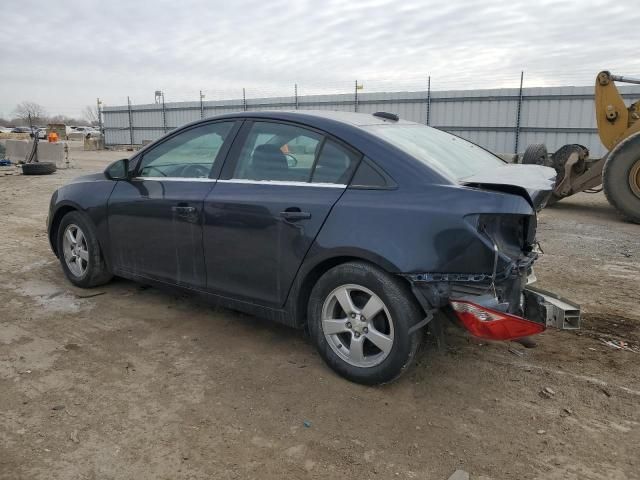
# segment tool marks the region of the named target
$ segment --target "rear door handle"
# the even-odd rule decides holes
[[[287,221],[294,221],[306,219],[311,219],[311,212],[304,212],[296,207],[292,207],[280,212],[280,216]]]
[[[172,212],[176,213],[176,214],[184,216],[192,214],[196,212],[196,207],[190,206],[183,206],[177,205],[179,206],[172,206],[171,208]]]

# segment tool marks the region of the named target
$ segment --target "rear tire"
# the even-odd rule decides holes
[[[354,382],[367,385],[373,385],[391,382],[405,372],[412,363],[421,341],[421,331],[409,333],[410,328],[425,317],[408,288],[401,280],[372,265],[362,262],[349,262],[335,267],[328,271],[318,280],[311,293],[308,305],[308,324],[311,338],[320,354],[329,367],[342,376]],[[350,300],[345,300],[344,291]],[[351,306],[343,308],[344,303]]]
[[[635,223],[640,223],[640,133],[636,133],[623,141],[610,152],[603,169],[603,188],[608,201],[613,206],[627,219]]]
[[[59,223],[57,230],[57,252],[64,272],[69,281],[80,288],[90,288],[107,283],[112,277],[105,264],[97,238],[95,228],[86,215],[78,211],[73,211],[66,214]]]
[[[523,155],[522,164],[547,165],[548,160],[548,153],[545,144],[530,144],[526,149]]]
[[[566,144],[553,153],[549,162],[549,166],[555,169],[557,174],[555,188],[561,183],[565,176],[565,164],[571,154],[575,152],[580,156],[580,160],[573,168],[573,174],[579,174],[584,172],[585,164],[586,160],[589,156],[589,152],[587,148],[578,144]],[[547,202],[547,206],[551,206],[568,196],[560,196],[553,192]]]
[[[35,163],[26,163],[22,165],[22,169],[23,175],[44,175],[54,173],[57,169],[56,164],[52,162],[39,162]]]

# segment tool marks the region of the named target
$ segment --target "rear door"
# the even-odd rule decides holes
[[[207,196],[204,203],[204,225],[203,235],[208,289],[216,293],[275,307],[282,306],[300,265],[331,209],[344,191],[360,157],[357,153],[316,131],[296,125],[269,121],[245,122],[218,184]]]
[[[111,255],[117,269],[169,283],[192,287],[204,288],[206,284],[206,272],[204,262],[202,240],[202,218],[204,198],[214,186],[216,177],[235,130],[235,121],[226,121],[199,125],[180,132],[145,152],[138,164],[133,179],[118,182],[109,200],[108,215]]]

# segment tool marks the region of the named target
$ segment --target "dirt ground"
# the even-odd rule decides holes
[[[622,222],[601,194],[579,194],[540,214],[539,238],[545,253],[537,265],[539,285],[582,303],[585,327],[579,332],[548,331],[538,337],[538,348],[528,350],[516,344],[481,342],[452,330],[447,351],[439,353],[429,338],[413,369],[394,384],[376,388],[357,386],[338,377],[325,367],[303,333],[123,280],[87,292],[71,286],[49,248],[44,224],[52,191],[77,175],[102,170],[109,161],[127,155],[120,152],[72,152],[74,167],[46,177],[0,176],[0,479],[192,479],[367,478],[446,479],[457,469],[465,469],[473,479],[640,479],[640,353],[605,346],[600,339],[626,340],[632,349],[640,345],[640,226]]]

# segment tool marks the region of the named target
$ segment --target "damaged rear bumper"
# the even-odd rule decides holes
[[[537,288],[530,284],[530,280],[534,278],[530,262],[509,270],[509,274],[499,277],[500,281],[494,283],[486,274],[468,275],[434,274],[407,275],[411,283],[413,292],[426,311],[432,308],[442,308],[474,335],[484,338],[498,340],[509,340],[539,333],[548,327],[564,329],[580,329],[580,306],[575,303],[556,294]]]

